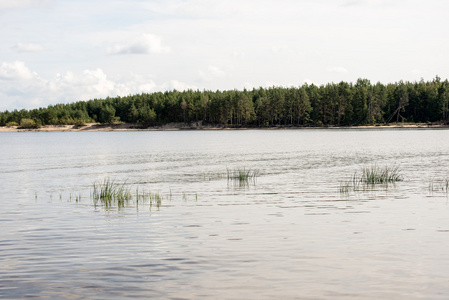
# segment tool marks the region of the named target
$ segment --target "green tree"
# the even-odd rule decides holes
[[[101,109],[100,113],[99,122],[105,124],[111,124],[115,122],[116,120],[115,112],[116,112],[115,108],[114,108],[110,105],[106,105]]]
[[[138,113],[138,111],[135,106],[133,101],[127,110],[127,121],[131,123],[135,123],[137,119]]]
[[[366,124],[367,120],[368,112],[368,100],[369,90],[371,85],[369,79],[358,79],[354,87],[354,91],[352,99],[353,114],[353,118],[354,122],[352,125]]]
[[[390,116],[386,121],[388,123],[396,117],[396,122],[399,122],[399,120],[404,121],[404,117],[401,114],[405,109],[409,102],[409,96],[406,84],[401,81],[396,85],[393,96],[396,108]]]

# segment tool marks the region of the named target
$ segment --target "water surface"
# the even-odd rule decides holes
[[[319,299],[336,298],[379,299],[446,299],[449,292],[449,212],[447,193],[439,189],[438,181],[449,177],[449,130],[236,130],[226,131],[0,133],[0,297],[9,299],[31,297],[46,299],[164,298],[179,299],[215,298],[220,299]],[[94,204],[90,198],[93,183],[110,178],[128,185],[160,193],[164,197],[160,207],[130,203],[124,207],[107,208]],[[363,167],[373,165],[400,165],[404,181],[385,187],[380,186],[362,191],[340,192],[340,186]],[[256,183],[242,188],[217,175],[236,168],[258,169],[260,173]]]

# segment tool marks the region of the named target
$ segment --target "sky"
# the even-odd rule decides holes
[[[444,79],[449,78],[449,2],[445,0],[228,0],[17,0],[0,0],[0,111],[19,109],[31,109],[55,104],[170,90],[224,90],[278,86],[300,86],[306,83],[320,85],[339,81],[354,82],[359,78],[365,78],[373,82],[392,83],[400,81],[432,81],[437,75]]]

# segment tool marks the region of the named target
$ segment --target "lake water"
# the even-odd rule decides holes
[[[449,130],[272,130],[11,133],[0,133],[0,298],[83,299],[161,298],[168,299],[448,299],[449,292],[449,203],[443,180],[449,179]],[[122,207],[95,205],[91,196],[93,185],[108,178],[129,188],[154,192],[162,197],[160,205],[131,201]],[[404,180],[387,186],[380,185],[342,192],[341,187],[361,168],[374,165],[399,167]],[[239,169],[260,170],[256,181],[242,186],[226,179],[226,171]]]

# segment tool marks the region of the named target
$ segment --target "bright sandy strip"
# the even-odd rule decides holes
[[[6,127],[6,126],[0,127],[0,132],[53,132],[76,131],[125,131],[148,130],[171,130],[194,129],[202,129],[206,130],[221,129],[382,129],[405,128],[449,128],[449,126],[439,125],[427,125],[423,124],[409,125],[411,124],[403,125],[399,124],[379,126],[364,126],[342,127],[295,127],[281,126],[265,127],[261,128],[257,127],[250,127],[246,128],[238,127],[233,127],[202,125],[198,123],[187,124],[183,123],[171,123],[153,127],[142,128],[134,124],[122,124],[104,125],[96,123],[88,123],[83,126],[65,125],[49,125],[43,126],[37,129],[22,129],[15,126]]]

